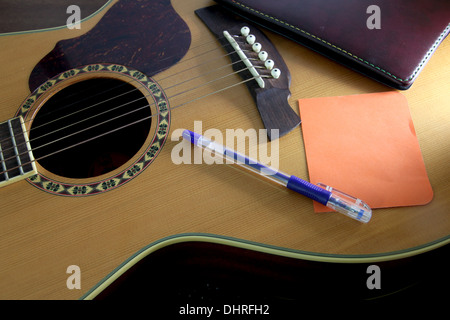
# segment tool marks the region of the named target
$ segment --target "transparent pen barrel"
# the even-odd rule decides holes
[[[269,166],[263,164],[251,158],[237,152],[215,143],[207,139],[200,137],[197,141],[196,145],[204,149],[204,156],[206,153],[207,156],[214,157],[218,155],[224,158],[227,164],[236,164],[259,175],[266,177],[266,178],[283,186],[286,186],[289,180],[290,176],[283,173]]]

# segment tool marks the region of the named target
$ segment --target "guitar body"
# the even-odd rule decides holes
[[[181,143],[180,128],[204,132],[209,129],[217,129],[224,134],[227,129],[264,129],[253,99],[246,86],[233,84],[242,81],[237,74],[219,83],[212,81],[208,72],[230,63],[223,50],[216,50],[213,65],[206,65],[202,53],[219,47],[214,37],[195,15],[194,10],[216,3],[208,0],[184,1],[119,1],[110,3],[83,23],[80,30],[58,28],[41,32],[0,35],[1,58],[0,89],[0,117],[3,121],[22,114],[28,128],[34,126],[30,119],[44,110],[47,100],[81,81],[103,78],[129,82],[154,105],[148,127],[142,129],[139,142],[133,153],[104,173],[82,174],[57,170],[55,163],[37,160],[38,176],[0,188],[0,299],[78,299],[124,261],[144,247],[158,248],[160,243],[190,241],[217,242],[286,257],[315,261],[376,263],[415,255],[444,245],[450,240],[450,173],[448,164],[449,144],[433,144],[436,135],[431,117],[421,105],[439,106],[436,113],[448,118],[450,107],[447,89],[449,70],[441,67],[448,64],[449,42],[443,43],[411,91],[406,92],[435,194],[434,200],[428,206],[375,210],[371,223],[363,225],[339,214],[315,214],[311,200],[227,165],[175,164],[173,160],[179,153]],[[269,34],[288,67],[292,76],[290,106],[298,113],[297,99],[317,96],[354,94],[387,91],[385,87],[339,66],[281,37]],[[307,180],[308,176],[301,130],[297,128],[277,141],[258,141],[258,148],[275,146],[279,148],[280,170]],[[144,28],[133,29],[131,22],[146,23],[158,12],[164,12],[165,19],[154,21],[159,29],[148,30],[155,44],[148,46],[115,31],[105,32],[124,23],[134,33],[145,33]],[[81,269],[81,290],[67,288],[67,268],[74,265]],[[128,3],[138,3],[148,7],[139,11],[138,5],[121,19],[111,20],[120,11],[125,12]],[[118,134],[117,144],[131,144],[134,135]],[[57,166],[76,166],[77,160],[69,163],[68,156],[58,158]],[[174,89],[172,84],[195,79]],[[68,71],[67,77],[55,78],[59,73]],[[78,161],[89,161],[90,152]],[[117,158],[109,155],[110,162],[115,163]],[[226,92],[212,93],[231,86]],[[441,126],[441,134],[450,132]],[[108,49],[102,50],[102,40]]]
[[[205,306],[214,307],[215,313],[222,314],[230,310],[224,310],[225,306],[256,304],[263,307],[272,317],[291,316],[299,313],[299,307],[310,303],[315,304],[340,305],[349,301],[356,306],[363,305],[373,307],[411,306],[411,304],[428,305],[447,301],[447,296],[443,292],[450,283],[450,278],[446,274],[450,263],[445,258],[449,253],[449,246],[445,246],[403,259],[380,261],[375,264],[367,263],[333,263],[313,260],[305,256],[297,255],[293,257],[271,253],[251,244],[212,237],[185,237],[180,241],[173,239],[143,248],[120,266],[82,298],[95,300],[153,302],[152,315],[177,317],[187,306]],[[379,267],[381,271],[377,289],[369,289],[366,283],[375,284],[374,266]]]

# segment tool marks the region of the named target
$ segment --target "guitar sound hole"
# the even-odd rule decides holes
[[[97,78],[79,82],[69,86],[60,91],[50,98],[38,112],[32,124],[30,132],[30,142],[35,158],[46,170],[61,176],[71,178],[88,178],[98,176],[115,170],[126,162],[136,154],[145,142],[150,130],[151,122],[151,111],[147,100],[140,90],[131,85],[119,80],[110,78]]]

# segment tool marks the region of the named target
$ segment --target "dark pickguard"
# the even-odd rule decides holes
[[[190,31],[187,25],[175,11],[171,5],[170,0],[121,0],[111,8],[94,28],[84,35],[73,39],[59,41],[53,50],[44,57],[35,67],[30,76],[29,83],[30,90],[34,91],[38,86],[54,76],[69,69],[89,64],[102,63],[114,63],[128,66],[137,69],[150,77],[174,65],[185,55],[189,48],[191,41]]]

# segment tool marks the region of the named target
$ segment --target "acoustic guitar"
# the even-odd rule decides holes
[[[221,267],[231,260],[233,250],[240,257],[254,257],[246,266],[252,271],[269,259],[272,272],[296,274],[297,268],[319,264],[339,266],[335,270],[358,267],[358,275],[346,273],[366,294],[367,265],[380,265],[383,280],[383,265],[392,261],[405,261],[445,246],[450,240],[450,143],[449,41],[444,41],[411,89],[402,93],[407,97],[434,194],[434,200],[425,206],[374,209],[371,222],[363,224],[336,213],[314,213],[311,200],[226,164],[194,164],[194,149],[188,163],[176,163],[182,141],[180,129],[226,133],[230,129],[248,132],[266,128],[248,85],[258,78],[243,80],[223,46],[196,15],[195,10],[216,4],[208,0],[176,0],[132,1],[111,1],[80,24],[80,29],[63,27],[1,34],[0,113],[2,148],[0,223],[0,299],[94,299],[135,264],[174,246],[174,261],[184,252],[184,261],[196,261],[208,249],[221,254]],[[326,59],[280,36],[265,31],[288,68],[290,86],[289,107],[298,115],[297,98],[382,92],[390,89]],[[279,170],[309,180],[300,124],[273,141],[260,134],[256,144],[246,145],[245,152],[279,149]],[[71,271],[71,265],[79,269],[79,288],[70,288]],[[261,75],[270,85],[277,86],[277,80],[264,68]],[[238,30],[232,33],[237,39],[242,36]]]

